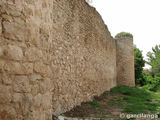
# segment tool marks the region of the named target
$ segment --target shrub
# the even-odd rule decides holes
[[[155,92],[159,90],[160,90],[160,77],[152,77],[151,75],[144,73],[143,72],[143,76],[144,80],[143,80],[145,83],[143,87],[141,88],[146,89],[151,91],[155,91]]]
[[[152,91],[156,91],[160,90],[160,77],[154,77],[152,83],[152,87],[149,89]]]
[[[130,33],[126,32],[120,32],[122,33],[118,33],[115,37],[127,36],[128,37],[132,37],[134,36]]]

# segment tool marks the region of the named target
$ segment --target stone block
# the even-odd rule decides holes
[[[35,72],[39,73],[44,76],[47,76],[51,77],[52,76],[52,72],[49,66],[44,64],[41,62],[37,62],[34,64],[34,68]]]
[[[22,64],[25,74],[32,74],[33,72],[33,63],[24,63]]]
[[[1,77],[3,84],[7,85],[11,85],[12,84],[13,76],[8,75],[8,74],[3,73],[1,76]]]
[[[27,29],[23,23],[21,24],[19,24],[12,22],[11,23],[6,21],[4,22],[3,23],[4,33],[4,37],[11,40],[20,41],[25,41],[27,38],[27,33],[26,35],[27,31],[26,29]]]
[[[12,101],[16,103],[16,102],[21,103],[22,102],[23,94],[21,93],[14,93],[12,99]]]
[[[21,12],[22,6],[20,8],[19,4],[21,3],[14,5],[16,1],[17,4],[17,2],[21,2],[17,0],[15,1],[9,0],[11,1],[7,1],[7,3],[3,3],[2,8],[1,8],[3,12],[4,12],[8,15],[17,17],[21,16]]]
[[[48,110],[47,109],[52,107],[52,96],[50,92],[48,92],[44,94],[42,98],[42,106],[44,110]]]
[[[32,109],[31,107],[32,105],[32,96],[29,94],[25,94],[22,99],[21,105],[23,106],[22,109],[22,114],[24,118],[27,117],[29,118],[27,119],[32,119],[30,118]],[[31,101],[30,102],[30,100],[31,100]]]
[[[16,76],[13,83],[13,89],[15,92],[22,93],[26,93],[31,92],[31,86],[29,84],[29,80],[27,76]]]
[[[32,84],[33,82],[33,84],[38,82],[38,80],[42,79],[41,75],[37,74],[31,74],[33,75],[29,76],[29,79]]]
[[[39,86],[40,93],[44,94],[46,91],[48,86],[45,86],[47,85],[43,83],[45,82],[41,82],[40,81]]]
[[[33,96],[37,95],[40,91],[39,89],[39,85],[37,84],[33,85],[31,87],[31,92]]]
[[[11,101],[11,88],[7,86],[3,85],[0,84],[0,104],[9,104]]]
[[[5,62],[4,60],[0,59],[0,73],[4,72],[3,71],[3,69]]]
[[[12,22],[13,20],[14,19],[10,16],[5,14],[2,14],[2,18],[7,21]]]
[[[51,79],[47,78],[43,78],[43,79],[39,81],[39,89],[41,94],[45,94],[47,91],[51,91],[50,92],[54,89],[54,85],[53,87]]]
[[[4,56],[3,55],[3,50],[1,46],[0,47],[0,57]]]
[[[16,115],[17,117],[16,112],[15,108],[14,108],[7,104],[0,104],[0,120],[17,120]]]
[[[43,97],[40,93],[34,97],[34,101],[33,105],[36,107],[40,107],[42,101],[42,97]]]
[[[4,51],[3,49],[4,56],[8,58],[8,59],[15,60],[22,60],[23,58],[23,52],[21,48],[15,45],[7,45],[9,46],[4,46]]]
[[[0,37],[2,34],[2,19],[0,17]]]
[[[18,62],[9,61],[6,65],[5,63],[4,70],[6,71],[10,74],[24,75],[28,74],[32,74],[33,72],[33,63],[22,63],[22,64]]]
[[[21,75],[25,74],[25,71],[21,64],[18,62],[8,61],[7,65],[6,63],[4,67],[5,71],[9,73],[10,74],[14,74]]]
[[[32,61],[36,61],[41,59],[43,55],[42,51],[38,49],[33,47],[34,48],[28,48],[25,52],[25,56],[27,60]]]

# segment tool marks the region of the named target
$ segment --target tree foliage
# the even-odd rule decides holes
[[[159,77],[160,77],[160,45],[156,45],[156,46],[152,48],[152,52],[148,52],[147,54],[148,58],[147,64],[149,64],[152,68],[152,72],[154,76]]]
[[[160,90],[160,46],[156,45],[156,46],[152,48],[152,51],[147,53],[148,59],[147,64],[149,64],[152,68],[152,73],[150,74],[146,74],[148,73],[143,74],[143,80],[144,78],[143,83],[145,80],[145,83],[143,87],[144,88],[152,91],[156,91]]]
[[[140,51],[135,45],[134,48],[134,60],[135,72],[135,76],[136,84],[144,85],[144,81],[142,73],[144,65],[145,65],[145,60],[143,58],[142,51]]]

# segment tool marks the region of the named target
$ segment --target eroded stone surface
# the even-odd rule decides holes
[[[30,84],[29,86],[29,81],[27,76],[16,76],[14,81],[13,88],[14,91],[20,93],[26,93],[31,91]]]
[[[22,60],[23,58],[23,52],[21,48],[15,45],[9,45],[5,47],[4,48],[3,53],[5,54],[3,55],[9,59],[16,60]]]
[[[0,104],[8,104],[11,100],[11,88],[7,86],[3,85],[0,85]]]
[[[101,17],[94,8],[90,7],[84,0],[26,0],[1,0],[0,3],[0,120],[51,120],[52,114],[57,115],[71,109],[73,107],[91,99],[96,95],[99,95],[105,91],[117,85],[116,78],[116,45],[115,41],[111,36]]]

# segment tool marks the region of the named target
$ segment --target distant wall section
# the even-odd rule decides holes
[[[134,54],[133,41],[133,37],[131,36],[124,35],[120,35],[115,38],[116,42],[117,60],[117,84],[118,86],[122,85],[131,86],[135,86],[134,64]]]

